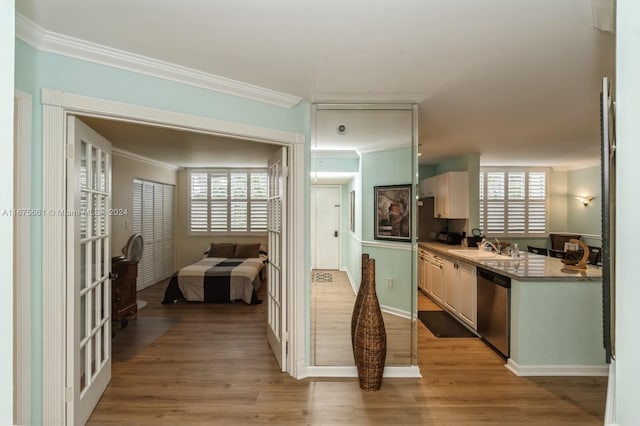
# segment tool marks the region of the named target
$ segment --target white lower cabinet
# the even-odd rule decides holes
[[[431,290],[430,291],[429,260],[432,256],[422,249],[419,249],[418,266],[418,285],[420,289],[429,294]]]
[[[476,266],[456,259],[439,256],[429,251],[419,250],[419,286],[446,310],[475,330],[477,326],[477,285]]]
[[[443,301],[447,308],[453,313],[457,313],[459,301],[458,278],[457,279],[458,269],[458,263],[446,258],[443,259],[444,271],[444,280]]]
[[[476,268],[475,266],[464,262],[460,262],[457,272],[458,272],[457,276],[459,299],[457,314],[459,318],[460,318],[475,330],[477,326],[477,283]]]
[[[429,269],[431,289],[430,293],[434,298],[437,302],[442,302],[444,297],[444,271],[443,264],[440,258],[434,257],[429,264]]]

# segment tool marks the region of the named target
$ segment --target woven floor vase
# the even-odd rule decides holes
[[[366,283],[368,279],[368,275],[367,275],[369,255],[367,254],[362,254],[361,267],[361,278],[360,285],[355,302],[353,308],[351,323],[351,335],[352,347],[354,355],[354,359],[357,365],[356,353],[355,344],[355,334],[357,322],[362,307],[362,303],[367,286]]]
[[[386,333],[383,319],[375,287],[375,259],[368,259],[366,289],[356,326],[355,339],[356,360],[360,389],[367,391],[375,391],[380,390],[386,357]]]

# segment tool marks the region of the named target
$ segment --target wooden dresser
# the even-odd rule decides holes
[[[126,257],[122,256],[112,257],[112,273],[118,275],[112,282],[112,321],[122,321],[122,327],[126,326],[126,315],[137,313],[136,283],[138,263],[130,263]]]

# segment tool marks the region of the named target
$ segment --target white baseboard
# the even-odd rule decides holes
[[[410,312],[391,307],[383,305],[380,306],[382,312],[397,316],[406,319],[411,320],[412,316]]]
[[[505,366],[508,369],[518,376],[609,376],[609,366],[607,365],[600,366],[592,365],[529,365],[521,366],[511,359],[510,358]]]
[[[308,366],[305,370],[305,377],[358,377],[356,366]],[[388,378],[421,378],[422,376],[418,366],[390,366],[384,368],[383,377]]]

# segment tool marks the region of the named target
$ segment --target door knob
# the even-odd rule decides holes
[[[338,231],[336,231],[338,230],[334,231],[334,237],[338,237]]]
[[[114,280],[118,278],[118,274],[116,273],[114,273],[110,272],[109,275],[109,279],[113,281]]]

